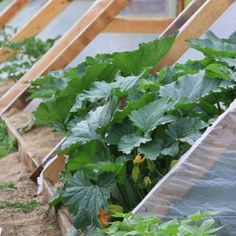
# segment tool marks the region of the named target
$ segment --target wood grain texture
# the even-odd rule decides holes
[[[118,17],[113,19],[109,25],[105,28],[104,32],[117,33],[161,33],[173,22],[174,18],[163,18],[133,17]]]
[[[9,22],[17,13],[19,11],[30,1],[28,0],[16,0],[6,8],[0,15],[0,28],[1,28]]]

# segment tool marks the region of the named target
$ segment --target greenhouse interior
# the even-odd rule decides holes
[[[236,44],[236,0],[0,0],[0,232],[0,236],[189,236],[236,236]]]

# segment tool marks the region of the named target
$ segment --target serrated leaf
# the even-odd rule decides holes
[[[114,63],[118,66],[124,74],[125,74],[132,75],[130,74],[136,75],[140,74],[145,69],[149,67],[150,69],[154,66],[158,64],[158,63],[164,55],[168,52],[172,45],[174,41],[175,37],[173,36],[171,37],[162,39],[153,41],[154,42],[140,44],[139,49],[138,49],[134,51],[118,53],[114,53],[113,56]]]
[[[201,120],[197,118],[192,118],[186,117],[188,118],[182,118],[176,121],[169,125],[167,132],[168,135],[173,139],[177,141],[178,140],[184,142],[186,142],[192,145],[201,135],[201,133],[200,131],[208,126],[208,124]]]
[[[219,57],[235,57],[236,55],[236,43],[233,39],[234,37],[232,34],[232,38],[228,40],[226,39],[219,39],[213,32],[209,31],[205,34],[205,37],[207,38],[201,39],[191,39],[187,40],[190,42],[190,47],[194,48],[204,53],[205,55]]]
[[[132,112],[129,116],[130,119],[134,124],[136,126],[139,128],[146,134],[155,129],[158,125],[162,125],[171,122],[174,118],[170,116],[165,115],[166,112],[172,109],[173,109],[173,104],[169,102],[169,98],[165,98],[163,99],[159,99],[156,101],[152,102],[145,106],[144,107]]]
[[[233,82],[229,81],[223,81],[219,79],[211,79],[204,77],[204,71],[200,71],[198,74],[190,75],[186,75],[181,77],[176,81],[169,84],[160,88],[160,96],[164,98],[173,98],[171,99],[177,103],[175,104],[187,104],[196,103],[202,98],[214,92],[219,92],[224,88],[232,87],[233,86]]]
[[[146,137],[138,136],[135,134],[130,134],[122,136],[118,145],[119,152],[120,151],[121,151],[126,154],[130,154],[132,150],[136,147],[138,147],[143,143],[145,143],[151,140],[151,138],[150,137]]]
[[[114,180],[110,178],[105,180],[101,185],[100,183],[92,184],[90,180],[85,176],[84,172],[80,171],[77,171],[65,188],[65,191],[62,196],[65,204],[68,208],[70,212],[74,214],[75,216],[73,220],[74,225],[78,228],[84,229],[91,224],[99,226],[98,216],[100,208],[106,210],[108,205],[108,199],[110,198],[110,194]]]

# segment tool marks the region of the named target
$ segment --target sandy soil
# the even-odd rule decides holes
[[[54,214],[46,215],[47,203],[44,203],[42,196],[36,196],[37,187],[32,181],[28,179],[29,173],[23,163],[20,162],[17,152],[0,159],[0,184],[11,181],[15,183],[18,189],[14,190],[0,190],[0,200],[28,200],[35,199],[40,202],[40,206],[35,210],[29,213],[24,213],[20,212],[15,209],[0,209],[0,227],[2,230],[2,234],[0,233],[1,236],[59,236],[61,235],[59,228],[55,222]]]
[[[42,126],[38,126],[33,128],[29,131],[22,135],[22,137],[24,141],[28,151],[30,152],[33,159],[39,164],[41,163],[43,159],[51,150],[62,138],[63,137],[59,134],[53,131],[50,127]],[[14,109],[9,112],[5,116],[10,123],[16,130],[24,125],[28,122],[33,119],[32,113],[28,112],[20,111],[18,111]]]
[[[5,81],[1,81],[0,84],[0,97],[6,93],[15,83],[13,80],[3,80]]]

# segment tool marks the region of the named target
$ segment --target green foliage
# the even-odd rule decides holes
[[[11,79],[15,81],[21,78],[33,65],[37,61],[52,47],[54,43],[57,38],[53,39],[49,39],[43,42],[41,39],[33,37],[29,38],[19,41],[11,41],[11,36],[14,34],[15,30],[10,28],[10,27],[6,27],[1,30],[0,37],[0,45],[3,50],[3,53],[7,55],[9,60],[0,63],[0,80]]]
[[[63,201],[75,216],[74,221],[76,227],[84,229],[89,225],[99,226],[98,213],[101,207],[108,214],[108,205],[113,204],[121,206],[125,212],[132,210],[146,195],[152,188],[173,166],[180,156],[184,154],[212,122],[215,118],[225,111],[236,95],[235,59],[232,50],[228,54],[229,46],[217,48],[212,34],[208,32],[206,40],[191,40],[192,47],[204,52],[206,58],[196,61],[189,61],[184,64],[177,64],[170,68],[164,68],[158,73],[150,75],[151,68],[158,63],[174,41],[174,37],[141,45],[136,51],[98,55],[93,58],[89,57],[77,67],[53,73],[37,80],[32,83],[32,98],[38,97],[44,99],[34,114],[37,124],[49,124],[56,129],[63,132],[68,137],[62,146],[61,153],[66,153],[68,157],[65,169],[62,175],[64,186],[62,191]],[[229,39],[216,39],[219,45],[231,44],[236,45],[233,34]],[[108,181],[104,185],[100,183],[101,176]],[[85,192],[89,199],[83,198]],[[68,99],[72,102],[67,104]]]
[[[115,217],[124,218],[122,222],[118,221],[112,222],[110,226],[106,229],[101,230],[100,232],[106,235],[117,236],[129,236],[133,235],[138,236],[142,236],[146,235],[151,236],[212,236],[219,231],[222,227],[216,227],[214,219],[210,218],[215,214],[208,212],[202,213],[198,212],[189,216],[185,219],[181,220],[174,219],[166,222],[161,222],[160,218],[153,217],[149,217],[145,218],[140,216],[133,216],[130,214],[116,214]],[[100,233],[96,235],[101,235]]]
[[[17,150],[16,143],[16,142],[11,140],[8,136],[7,128],[5,124],[1,119],[0,121],[0,158],[6,156],[8,154]]]
[[[7,208],[26,213],[34,211],[40,204],[38,201],[34,200],[29,200],[25,201],[19,200],[0,200],[0,209],[7,209]]]
[[[0,185],[0,191],[14,190],[18,189],[17,188],[14,182],[10,181],[9,182],[5,182],[1,184]]]

